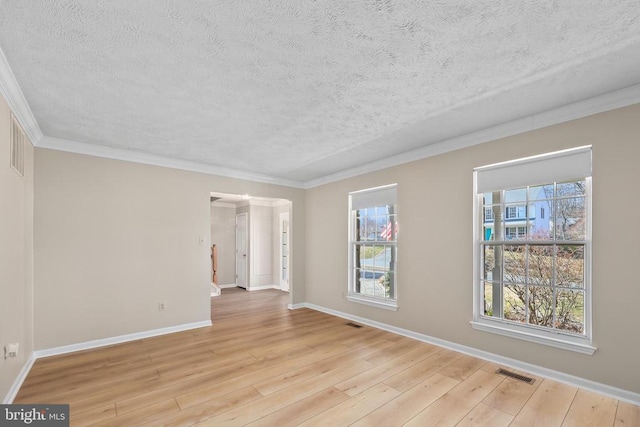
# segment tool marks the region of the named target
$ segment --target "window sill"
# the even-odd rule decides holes
[[[357,295],[349,295],[346,297],[348,301],[362,304],[380,308],[393,311],[398,311],[397,301],[389,301],[377,299],[369,298]]]
[[[500,323],[476,321],[472,321],[471,324],[474,329],[486,332],[493,333],[509,337],[567,350],[589,355],[593,355],[597,348],[593,346],[585,339],[566,337],[560,334],[553,334],[537,333],[534,331],[524,330],[520,330],[510,325],[505,325]]]

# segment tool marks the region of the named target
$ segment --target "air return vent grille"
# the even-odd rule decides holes
[[[348,322],[347,324],[346,322],[346,325],[354,328],[362,328],[362,325],[357,324],[352,322]]]
[[[12,113],[11,118],[10,150],[10,165],[21,177],[24,176],[24,148],[26,137],[24,132],[16,119]]]
[[[495,372],[498,374],[506,376],[526,383],[529,384],[533,384],[536,380],[533,378],[518,374],[505,369],[500,368]]]

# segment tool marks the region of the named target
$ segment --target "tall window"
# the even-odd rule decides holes
[[[398,218],[396,184],[349,193],[349,285],[348,300],[363,303],[393,310],[397,309],[396,286]]]
[[[590,273],[591,233],[590,216],[591,194],[591,147],[574,149],[478,168],[474,171],[476,206],[474,258],[476,265],[473,326],[479,329],[591,354],[596,350],[591,344],[591,292]],[[493,211],[493,220],[487,223],[486,210]],[[532,216],[524,213],[524,206],[529,206]],[[517,225],[510,220],[515,218],[519,220]],[[537,211],[548,214],[535,215]]]

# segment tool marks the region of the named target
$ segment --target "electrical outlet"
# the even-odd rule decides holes
[[[19,349],[19,343],[11,343],[4,347],[4,359],[12,358],[17,357]]]
[[[158,311],[165,311],[167,307],[167,306],[166,302],[159,302],[158,305]]]

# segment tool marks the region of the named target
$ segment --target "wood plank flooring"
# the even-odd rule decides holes
[[[235,288],[224,289],[220,297],[212,298],[213,326],[97,349],[41,359],[35,362],[14,403],[70,403],[72,426],[189,426],[193,425],[212,426],[421,426],[439,425],[534,426],[640,426],[640,407],[538,377],[533,385],[495,374],[499,366],[465,355],[366,326],[359,329],[346,325],[346,320],[308,309],[287,310],[288,295],[276,290],[249,292]]]

